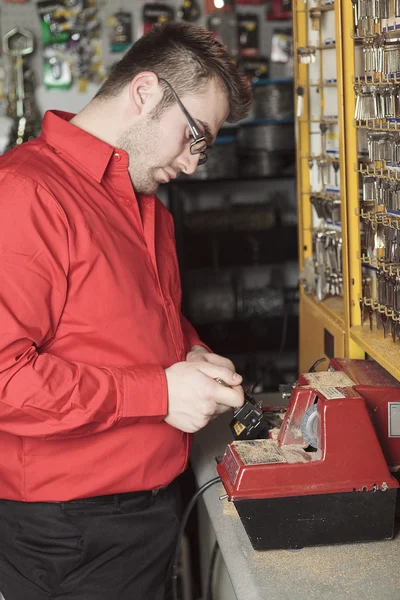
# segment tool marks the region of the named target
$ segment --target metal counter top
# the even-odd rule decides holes
[[[299,550],[281,550],[258,552],[253,550],[233,503],[218,498],[226,492],[221,484],[216,484],[204,492],[204,501],[238,600],[400,600],[400,523],[397,523],[395,539],[387,541],[306,548]],[[205,429],[196,434],[191,456],[191,461],[199,487],[217,475],[215,457],[223,454],[226,446],[232,439],[228,423],[232,415],[223,415],[209,424]]]

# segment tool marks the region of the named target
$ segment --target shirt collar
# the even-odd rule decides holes
[[[67,112],[54,110],[46,112],[42,124],[42,135],[47,143],[57,152],[67,155],[72,161],[76,163],[97,181],[100,183],[113,155],[117,154],[120,159],[119,165],[127,167],[129,160],[126,152],[116,148],[69,122],[76,115]]]

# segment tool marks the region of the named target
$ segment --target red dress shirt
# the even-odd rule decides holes
[[[128,155],[69,123],[73,115],[54,111],[45,113],[42,136],[4,154],[0,163],[0,498],[27,501],[54,501],[162,487],[175,478],[186,467],[190,437],[164,422],[167,411],[167,387],[164,369],[183,359],[193,345],[201,343],[193,328],[180,313],[181,291],[171,215],[155,196],[135,195],[127,169]]]

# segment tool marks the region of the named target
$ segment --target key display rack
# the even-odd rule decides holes
[[[300,262],[301,274],[300,315],[300,372],[308,369],[318,358],[336,356],[356,358],[372,357],[400,380],[400,0],[335,0],[294,0],[294,33],[296,54],[295,79],[297,103],[296,118]]]

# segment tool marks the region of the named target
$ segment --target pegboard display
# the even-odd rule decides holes
[[[296,124],[298,134],[297,157],[297,179],[299,235],[299,260],[301,272],[300,303],[300,341],[299,345],[300,371],[308,369],[325,351],[325,330],[334,338],[335,356],[345,356],[349,346],[344,347],[350,309],[350,289],[352,285],[349,275],[348,246],[349,241],[348,218],[347,158],[344,133],[345,111],[344,107],[343,42],[348,30],[342,28],[342,9],[345,2],[338,0],[297,0],[294,4],[296,26],[294,31],[295,49],[295,83],[297,99]],[[317,333],[311,339],[307,330],[311,322]]]
[[[295,5],[299,26],[302,18],[302,31],[297,31],[297,35],[302,35],[305,43],[297,47],[298,70],[304,71],[304,80],[297,88],[298,100],[297,115],[302,127],[301,145],[306,151],[300,150],[300,158],[305,175],[301,182],[302,208],[309,215],[304,234],[310,237],[307,246],[309,254],[304,257],[302,280],[304,291],[318,302],[333,302],[339,307],[338,312],[343,313],[343,230],[342,216],[345,212],[345,202],[343,192],[345,162],[340,147],[339,127],[340,123],[340,83],[338,79],[338,65],[341,65],[339,19],[340,2],[332,0],[299,0]],[[303,103],[306,96],[306,107]]]
[[[2,37],[16,26],[26,28],[33,33],[35,40],[35,50],[33,55],[29,57],[37,82],[35,96],[39,109],[42,114],[49,108],[55,108],[77,112],[93,97],[100,84],[89,84],[86,92],[82,94],[76,81],[69,90],[47,90],[43,84],[43,64],[40,19],[37,10],[37,3],[33,1],[24,3],[12,3],[2,2],[0,6],[0,33]],[[142,0],[121,0],[116,4],[110,0],[98,0],[98,12],[101,23],[101,44],[102,60],[106,71],[123,56],[123,52],[110,52],[108,20],[118,9],[132,14],[133,27],[133,41],[143,34],[142,10],[146,2]],[[266,5],[254,6],[236,6],[236,13],[244,15],[249,14],[258,16],[259,26],[258,40],[260,55],[270,57],[272,33],[276,27],[287,28],[291,26],[290,22],[276,22],[266,20]],[[278,63],[271,65],[270,75],[275,78],[286,74],[282,65]],[[9,68],[9,59],[3,53],[0,58],[0,67],[3,67],[6,77],[5,84],[7,89],[7,72]],[[172,0],[167,3],[176,12],[182,4],[182,0]],[[208,15],[201,14],[197,22],[202,25],[207,26]],[[0,103],[0,117],[5,114],[5,98]],[[0,122],[0,137],[2,127]]]

